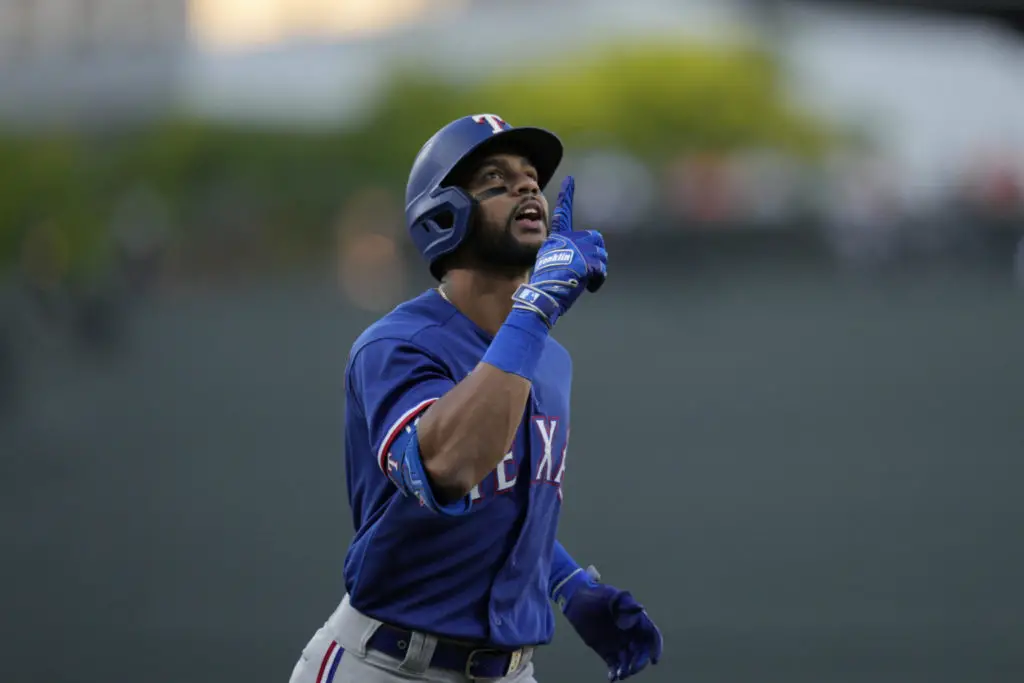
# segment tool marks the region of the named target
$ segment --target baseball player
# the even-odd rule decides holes
[[[561,161],[563,147],[556,135],[538,128],[515,128],[494,114],[458,118],[437,132],[417,154],[406,189],[406,216],[409,233],[440,285],[398,306],[370,327],[353,343],[346,370],[345,477],[356,532],[344,563],[345,595],[338,608],[307,645],[293,671],[291,683],[396,683],[410,680],[443,681],[492,680],[532,683],[534,649],[552,641],[556,604],[584,641],[607,663],[609,680],[622,680],[659,661],[662,635],[632,594],[602,583],[595,569],[583,570],[556,539],[570,430],[571,356],[549,333],[585,291],[596,292],[605,280],[607,256],[600,233],[573,230],[574,182],[566,177],[551,215],[543,191]]]

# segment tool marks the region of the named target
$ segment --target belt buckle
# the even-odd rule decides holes
[[[469,680],[480,680],[484,677],[475,676],[472,672],[476,656],[484,654],[509,655],[509,663],[502,677],[508,677],[518,670],[522,663],[523,657],[525,652],[525,648],[520,648],[510,653],[505,651],[486,648],[472,650],[467,658],[464,674]]]
[[[518,670],[521,664],[523,658],[524,650],[521,648],[514,651],[510,654],[510,661],[505,676],[510,676]]]

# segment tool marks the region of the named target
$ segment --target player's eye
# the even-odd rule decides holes
[[[483,179],[489,181],[499,181],[503,179],[502,173],[498,170],[495,169],[484,172]]]

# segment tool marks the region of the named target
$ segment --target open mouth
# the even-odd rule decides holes
[[[544,230],[544,226],[543,213],[537,203],[530,202],[521,207],[514,217],[514,222],[521,227],[530,230]]]

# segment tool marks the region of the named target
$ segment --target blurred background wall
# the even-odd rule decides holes
[[[415,152],[433,131],[457,115],[485,112],[557,130],[569,148],[561,172],[577,176],[580,221],[607,233],[613,274],[608,286],[558,326],[576,360],[574,448],[560,537],[577,557],[642,597],[664,630],[669,654],[645,681],[1018,682],[1024,675],[1022,444],[1024,228],[1024,25],[1020,12],[917,3],[659,0],[518,0],[0,0],[0,475],[3,680],[48,683],[146,678],[153,681],[285,681],[302,646],[342,596],[341,563],[352,531],[345,498],[341,441],[344,362],[352,340],[374,318],[432,283],[404,237],[403,184]],[[539,656],[540,681],[599,680],[602,666],[562,622],[555,644]]]

